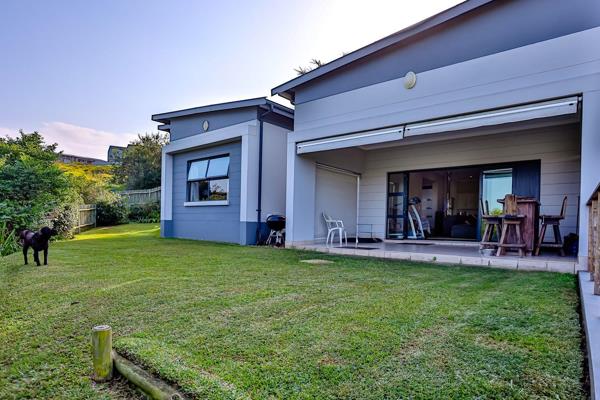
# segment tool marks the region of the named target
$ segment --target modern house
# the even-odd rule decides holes
[[[73,163],[89,165],[95,165],[99,166],[108,164],[108,162],[100,159],[89,157],[69,154],[61,153],[59,155],[59,161],[66,164],[71,164]]]
[[[566,215],[560,226],[563,235],[579,234],[579,257],[573,268],[585,268],[588,251],[588,199],[600,180],[600,2],[596,0],[549,1],[545,0],[470,0],[346,55],[272,89],[272,95],[280,95],[295,104],[294,129],[287,137],[286,245],[299,246],[323,242],[327,233],[322,214],[326,212],[344,221],[349,234],[365,232],[388,242],[405,242],[409,235],[407,205],[412,197],[421,198],[421,211],[431,227],[431,237],[450,241],[475,242],[481,238],[481,200],[487,200],[491,208],[501,207],[497,200],[507,192],[538,200],[540,214],[559,214],[563,200],[567,196]]]
[[[161,236],[229,242],[241,244],[255,244],[268,214],[285,214],[286,159],[287,133],[293,128],[293,110],[263,98],[245,100],[211,105],[153,115],[151,119],[162,124],[159,129],[170,133],[170,143],[162,149]]]

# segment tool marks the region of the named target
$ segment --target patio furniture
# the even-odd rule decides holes
[[[517,209],[516,214],[524,216],[523,220],[520,227],[522,239],[526,245],[524,250],[526,255],[533,254],[537,243],[537,239],[539,207],[539,202],[535,197],[525,196],[516,196]],[[516,243],[516,234],[514,230],[509,230],[507,242],[512,243]],[[500,204],[504,204],[504,199],[497,200]]]
[[[339,242],[341,247],[343,245],[342,240],[344,237],[346,246],[348,245],[347,234],[342,220],[338,220],[334,219],[328,215],[323,211],[323,217],[325,221],[328,231],[326,241],[326,246],[329,246],[330,242],[332,246],[336,233],[339,235]]]
[[[276,246],[280,246],[284,244],[285,238],[285,216],[272,214],[267,216],[266,221],[266,226],[270,229],[270,233],[265,244],[269,245],[273,244]]]
[[[555,248],[559,249],[560,255],[565,256],[560,228],[560,221],[565,218],[567,203],[567,196],[564,196],[561,207],[560,215],[540,215],[541,227],[537,247],[535,251],[535,256],[539,255],[541,248]],[[543,242],[548,225],[552,226],[554,235],[554,242]]]
[[[410,226],[410,230],[407,237],[410,239],[426,239],[425,232],[426,230],[429,235],[431,235],[431,228],[429,222],[427,218],[421,216],[416,206],[422,203],[419,197],[416,196],[411,198],[409,202],[408,219]]]
[[[520,257],[523,257],[526,246],[521,234],[521,228],[522,224],[525,219],[525,215],[518,215],[517,196],[512,194],[505,195],[504,204],[504,215],[501,216],[502,222],[502,231],[499,243],[498,244],[497,256],[502,256],[507,248],[517,248]],[[509,240],[509,232],[510,228],[513,228],[515,235],[515,241]]]
[[[373,224],[359,223],[361,224],[357,224],[357,236],[359,240],[366,237],[368,234],[368,239],[372,241],[374,241],[376,238],[375,234],[373,230]],[[361,234],[365,236],[361,237]]]
[[[480,249],[489,248],[496,249],[499,242],[501,232],[502,224],[502,217],[497,215],[491,215],[489,211],[489,204],[487,200],[484,202],[480,199],[481,208],[482,216],[481,215],[482,220],[485,224],[485,227],[481,242],[480,243]],[[493,240],[494,232],[496,235],[496,240]]]

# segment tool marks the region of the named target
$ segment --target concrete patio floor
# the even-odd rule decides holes
[[[347,246],[340,247],[338,243],[328,247],[323,243],[295,244],[290,247],[301,249],[317,251],[325,253],[416,261],[445,264],[468,265],[532,271],[548,271],[566,273],[576,273],[580,268],[576,257],[568,256],[562,257],[557,254],[548,252],[537,257],[533,256],[518,257],[517,253],[508,253],[502,257],[490,256],[483,256],[479,250],[479,244],[474,242],[446,242],[422,240],[401,242],[393,241],[386,241],[378,243],[359,243],[357,247],[354,243],[349,241]]]

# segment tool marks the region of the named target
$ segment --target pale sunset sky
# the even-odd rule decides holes
[[[151,114],[214,103],[268,95],[271,88],[297,76],[293,69],[315,58],[327,62],[459,3],[453,0],[394,0],[212,1],[155,1],[139,0],[77,1],[57,0],[51,1],[3,0],[0,4],[0,135],[15,135],[19,129],[42,132],[48,142],[58,142],[60,149],[68,153],[105,159],[108,144],[125,145],[139,133],[156,132],[156,124],[150,120]]]

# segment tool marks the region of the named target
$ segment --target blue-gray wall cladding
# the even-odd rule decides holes
[[[173,158],[173,214],[172,233],[173,237],[227,242],[240,243],[240,197],[241,175],[241,140],[231,143],[175,154]],[[229,179],[229,205],[223,206],[205,206],[187,207],[183,205],[186,200],[187,178],[187,168],[188,162],[200,158],[216,156],[223,154],[230,154]]]
[[[196,115],[173,118],[170,123],[170,137],[171,141],[180,139],[198,134],[204,133],[203,124],[205,120],[209,122],[209,132],[214,130],[252,120],[257,118],[257,107],[246,107],[244,108],[204,113],[200,115]]]
[[[434,28],[338,69],[295,88],[295,103],[298,104],[386,81],[402,77],[409,71],[422,72],[519,47],[600,26],[600,0],[496,0],[452,20],[440,27]]]

